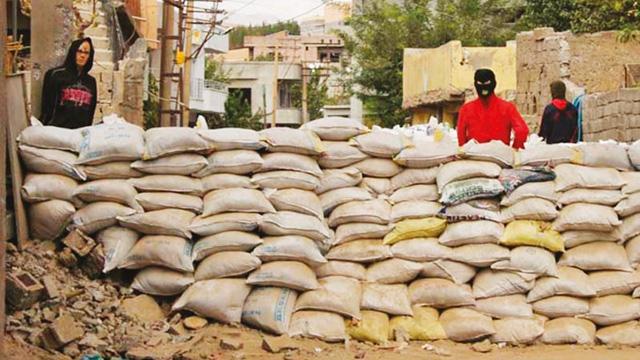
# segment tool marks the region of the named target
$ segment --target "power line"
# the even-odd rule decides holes
[[[284,21],[287,22],[293,20],[297,18],[305,15],[325,5],[326,0],[323,0],[322,3],[317,6],[310,9],[302,13],[290,18]]]

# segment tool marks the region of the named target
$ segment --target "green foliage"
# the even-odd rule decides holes
[[[215,59],[211,57],[205,57],[205,79],[219,82],[224,83],[229,83],[230,81],[229,71],[225,71],[223,68],[223,62]]]
[[[248,35],[254,35],[258,36],[263,35],[267,35],[286,30],[292,35],[300,35],[300,28],[298,23],[294,21],[290,21],[288,22],[278,22],[274,24],[264,24],[257,26],[250,25],[248,26],[239,26],[233,29],[229,34],[230,48],[235,49],[243,47],[244,37]]]
[[[230,127],[247,128],[256,130],[260,130],[264,127],[261,121],[263,114],[259,112],[255,114],[252,114],[250,104],[243,96],[242,92],[230,88],[229,94],[224,106],[225,108],[225,112],[224,117],[209,117],[209,126],[213,128]]]
[[[159,116],[159,111],[160,107],[158,99],[159,90],[159,86],[158,82],[150,72],[149,77],[148,91],[150,94],[147,99],[143,103],[143,113],[144,125],[145,129],[153,128],[158,126]]]

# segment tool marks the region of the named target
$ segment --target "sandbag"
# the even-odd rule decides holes
[[[631,171],[633,172],[621,172],[620,174],[625,184],[622,188],[622,193],[626,195],[633,194],[640,191],[640,172]]]
[[[412,304],[417,305],[431,306],[435,308],[442,309],[453,307],[473,305],[475,301],[470,286],[465,284],[456,284],[448,280],[434,278],[436,279],[419,279],[412,282],[409,287],[409,297]]]
[[[128,269],[139,269],[151,266],[160,266],[178,271],[187,272],[194,272],[193,263],[191,257],[192,244],[189,240],[175,236],[154,235],[152,236],[144,236],[137,242],[118,267]]]
[[[288,331],[297,297],[297,292],[291,289],[274,287],[254,287],[249,295],[246,299],[242,311],[242,322],[247,325],[276,335],[280,335],[284,334]]]
[[[315,193],[311,191],[296,189],[281,189],[279,190],[265,192],[266,196],[276,210],[281,211],[292,211],[314,216],[321,219],[324,218],[321,201]]]
[[[144,143],[144,130],[121,119],[114,121],[108,121],[103,118],[103,123],[96,125],[87,127],[80,129],[82,140],[80,144],[77,164],[90,165],[100,164],[117,161],[135,160],[142,159],[145,150]]]
[[[393,156],[399,153],[406,147],[412,146],[410,142],[404,135],[395,132],[382,130],[377,130],[361,135],[355,137],[350,140],[350,143],[357,147],[363,152],[374,157],[387,158],[393,158]]]
[[[625,183],[617,170],[609,168],[594,168],[570,164],[564,164],[556,167],[554,170],[556,174],[556,191],[562,192],[577,188],[593,189],[616,190],[621,188]]]
[[[202,178],[201,181],[203,189],[203,193],[207,193],[211,191],[216,190],[231,188],[249,188],[249,189],[258,187],[256,184],[252,183],[251,179],[247,176],[232,174],[223,174],[213,174]]]
[[[626,241],[640,234],[640,213],[636,214],[630,216],[623,219],[622,224],[619,228],[621,235],[622,239]]]
[[[586,143],[578,145],[578,148],[581,154],[581,158],[575,163],[591,167],[605,167],[614,168],[622,171],[633,169],[627,153],[627,149],[621,144],[617,143]]]
[[[138,203],[135,198],[138,193],[134,187],[126,180],[105,179],[92,181],[79,185],[74,191],[72,197],[74,201],[86,202],[88,203],[102,201],[119,203],[129,207],[139,212],[143,212],[143,208]]]
[[[270,152],[282,152],[295,153],[305,155],[319,155],[323,152],[324,148],[319,137],[312,132],[307,130],[296,129],[283,127],[278,127],[274,128],[270,128],[260,131],[259,133],[267,145],[267,150]]]
[[[104,250],[105,258],[103,273],[107,273],[112,270],[117,268],[123,260],[129,253],[140,237],[140,236],[136,231],[118,226],[112,226],[101,231],[97,234],[96,239],[98,243],[102,244]]]
[[[564,240],[565,246],[567,249],[575,247],[584,244],[597,241],[617,242],[622,240],[622,235],[617,227],[614,231],[608,232],[586,231],[575,230],[573,231],[567,231],[562,233],[562,237]]]
[[[235,188],[215,190],[205,195],[204,200],[204,205],[203,216],[209,216],[222,213],[237,212],[264,213],[276,213],[275,209],[261,191],[255,189]]]
[[[294,290],[305,291],[317,289],[319,286],[315,273],[309,267],[303,263],[295,261],[275,261],[263,264],[255,271],[251,273],[247,279],[247,284],[251,285],[266,286],[273,286],[289,288]]]
[[[633,268],[637,268],[640,263],[640,236],[636,236],[630,240],[625,244],[625,250],[627,253],[628,258],[630,263]]]
[[[70,129],[54,126],[42,126],[42,124],[38,122],[39,124],[26,127],[22,130],[17,139],[19,144],[46,149],[52,149],[78,152],[82,140],[81,129]]]
[[[361,263],[365,263],[378,261],[390,258],[393,256],[388,246],[383,244],[380,240],[357,240],[334,246],[333,246],[325,256],[327,260],[336,260],[349,261]]]
[[[383,312],[392,315],[403,315],[412,316],[413,314],[409,298],[409,294],[407,286],[403,284],[388,285],[388,284],[365,283],[363,286],[362,298],[360,306],[362,310],[371,310]]]
[[[63,200],[68,202],[72,202],[72,196],[74,191],[78,185],[77,181],[67,176],[52,174],[37,174],[31,173],[26,175],[21,190],[21,196],[24,201],[29,203],[33,203],[51,200]]]
[[[512,271],[529,274],[552,276],[556,276],[558,274],[554,255],[546,250],[538,247],[524,246],[520,246],[511,250],[509,259],[497,262],[491,265],[491,269]]]
[[[629,158],[632,164],[636,169],[640,168],[640,141],[635,141],[629,146],[628,153]]]
[[[490,269],[486,269],[479,272],[474,279],[473,284],[473,296],[478,299],[516,294],[522,294],[526,293],[534,287],[535,281],[535,276],[506,271],[498,271]]]
[[[596,292],[590,285],[588,276],[582,270],[566,266],[558,266],[558,277],[544,277],[537,280],[535,286],[531,290],[527,296],[527,301],[532,302],[556,295],[566,295],[580,297],[588,297],[595,296]]]
[[[395,224],[393,230],[389,234],[385,235],[383,242],[390,245],[405,240],[422,237],[426,238],[431,237],[437,237],[441,235],[447,226],[446,220],[430,217],[429,218],[404,220]]]
[[[496,343],[507,343],[512,345],[531,344],[535,342],[544,332],[544,324],[540,321],[536,319],[512,318],[507,318],[493,321],[493,325],[496,333],[491,336],[491,342]]]
[[[304,124],[299,128],[312,131],[323,140],[332,141],[344,141],[361,134],[367,133],[370,130],[358,120],[344,117],[335,117],[331,116],[314,120]]]
[[[447,206],[442,209],[439,216],[447,220],[448,223],[453,223],[463,221],[468,221],[487,220],[499,223],[506,223],[513,220],[503,216],[507,213],[501,213],[498,202],[492,199],[477,199],[451,206]]]
[[[600,326],[606,326],[619,324],[628,321],[640,318],[640,299],[635,299],[630,296],[624,295],[610,295],[606,296],[593,298],[590,301],[590,306],[589,311],[585,316],[585,318]]]
[[[355,262],[343,261],[328,261],[327,263],[320,266],[314,269],[317,277],[320,279],[325,277],[334,276],[340,276],[347,277],[359,280],[365,280],[366,274],[366,268],[361,264]]]
[[[620,217],[625,217],[639,213],[640,213],[640,193],[635,193],[626,198],[622,200],[616,205],[614,209]]]
[[[503,210],[503,216],[510,219],[517,220],[531,220],[548,221],[553,220],[557,217],[559,213],[554,203],[544,199],[536,198],[530,198],[518,202]]]
[[[440,244],[447,246],[457,246],[471,244],[493,243],[497,244],[501,237],[504,231],[504,225],[490,221],[481,220],[479,221],[469,221],[449,224],[445,230],[439,238]]]
[[[455,160],[458,152],[457,143],[446,138],[445,138],[441,141],[419,140],[414,142],[414,146],[405,149],[396,156],[394,157],[394,161],[404,166],[411,168],[427,168],[436,166]]]
[[[501,205],[506,206],[511,206],[522,200],[532,198],[538,198],[554,202],[558,202],[559,195],[555,190],[555,183],[551,180],[546,182],[532,182],[523,184],[510,193],[504,196],[501,201]]]
[[[428,201],[438,201],[438,196],[437,187],[433,185],[417,184],[419,185],[413,185],[403,188],[397,189],[389,198],[392,203],[397,204],[406,201],[415,201],[419,200]]]
[[[593,272],[588,275],[590,284],[595,291],[597,296],[616,295],[627,295],[632,293],[634,289],[640,286],[640,269],[632,272],[620,271],[601,271]]]
[[[591,344],[595,342],[596,326],[588,320],[568,317],[564,317],[547,321],[544,325],[544,332],[541,338],[542,342],[546,344],[560,345],[561,344]]]
[[[451,256],[452,252],[451,248],[441,245],[436,238],[415,238],[400,242],[399,242],[391,246],[390,250],[394,257],[407,260],[420,262],[431,261],[435,261],[441,259],[447,259]]]
[[[589,300],[586,298],[572,297],[559,295],[561,296],[553,296],[537,301],[533,303],[533,309],[536,313],[550,318],[569,317],[574,317],[588,313],[589,309]]]
[[[251,291],[251,287],[245,284],[245,279],[215,279],[196,282],[189,287],[172,306],[172,311],[189,310],[201,316],[211,318],[222,323],[240,323],[242,315],[242,309],[246,299]]]
[[[217,129],[211,129],[201,130],[198,132],[200,136],[210,144],[216,151],[235,150],[259,150],[265,147],[265,146],[258,132],[252,129],[236,128],[221,128]]]
[[[454,261],[463,263],[477,267],[488,267],[499,261],[509,259],[510,254],[508,249],[495,244],[472,244],[468,245],[465,245],[455,248],[450,255],[449,259]]]
[[[632,269],[629,263],[624,247],[615,243],[607,242],[594,242],[575,247],[564,253],[558,262],[559,266],[572,266],[586,271],[601,270],[612,270],[631,271]]]
[[[444,187],[451,182],[469,179],[472,178],[496,178],[500,175],[501,169],[499,165],[489,162],[466,160],[461,160],[448,163],[442,166],[438,172],[436,179],[438,190],[441,192]]]
[[[282,171],[294,171],[306,173],[316,176],[322,176],[322,172],[315,159],[308,156],[298,154],[286,153],[270,153],[263,155],[263,165],[255,172]]]
[[[474,309],[483,314],[497,319],[510,318],[533,318],[533,313],[532,306],[526,302],[526,296],[523,294],[513,294],[511,295],[492,297],[480,299],[476,299]]]
[[[315,189],[317,194],[322,194],[328,191],[346,187],[352,187],[358,185],[362,179],[362,174],[358,169],[352,168],[346,168],[344,169],[333,169],[323,170],[323,174],[320,179],[318,185]]]
[[[72,224],[76,220],[80,220],[80,218],[76,218],[76,210],[72,203],[67,201],[54,199],[34,204],[28,207],[29,231],[29,236],[34,239],[44,240],[42,241],[50,240],[52,241],[62,235],[67,225],[71,220]],[[84,229],[93,230],[88,224],[85,226],[80,226]]]
[[[183,175],[187,176],[203,169],[208,164],[207,160],[204,156],[196,154],[178,154],[146,161],[140,160],[131,163],[130,167],[143,173],[165,175]]]
[[[118,221],[117,217],[122,216],[128,216],[136,213],[135,210],[120,204],[111,202],[96,202],[87,205],[73,214],[70,226],[69,224],[70,229],[77,229],[88,235],[90,235],[105,228],[116,225]]]
[[[322,193],[319,197],[320,202],[324,213],[329,213],[338,206],[353,201],[364,201],[373,199],[372,195],[364,189],[356,187],[345,187],[332,190]]]
[[[402,171],[402,168],[390,159],[374,158],[368,158],[352,165],[353,168],[357,169],[364,175],[373,177],[384,178],[390,178],[396,175]]]
[[[260,259],[248,253],[239,251],[225,251],[210,255],[200,262],[196,269],[194,276],[196,281],[220,278],[233,277],[240,277],[258,268],[261,264]]]
[[[314,190],[319,186],[320,182],[318,178],[312,175],[304,173],[292,171],[273,171],[269,172],[256,174],[251,178],[251,182],[259,187],[264,188],[282,189],[293,188],[304,190]]]
[[[194,233],[201,236],[209,236],[224,232],[235,231],[239,231],[250,232],[256,229],[261,220],[261,215],[253,213],[226,213],[207,217],[197,216],[194,218],[189,226],[189,230]]]
[[[328,142],[326,141],[322,143],[325,147],[325,151],[318,160],[318,164],[323,168],[343,168],[367,158],[367,155],[360,151],[357,147],[353,146],[347,142]]]
[[[506,246],[517,246],[526,245],[542,247],[554,252],[559,252],[564,251],[563,237],[558,232],[551,229],[551,224],[539,221],[517,220],[508,224],[505,229],[503,236],[499,243]]]
[[[566,206],[562,209],[557,219],[553,224],[553,229],[557,231],[577,230],[608,231],[613,231],[616,226],[622,224],[613,208],[601,205],[588,204],[584,203],[577,203]]]
[[[477,178],[470,179],[452,182],[446,185],[442,190],[439,202],[446,205],[453,205],[465,202],[473,199],[490,198],[501,195],[504,191],[502,184],[497,179]]]
[[[175,271],[161,267],[152,266],[144,269],[137,273],[131,285],[131,288],[145,294],[157,296],[172,296],[180,294],[194,282],[193,274]]]
[[[588,203],[609,206],[614,206],[623,199],[622,193],[618,190],[581,189],[573,189],[561,194],[557,202],[563,205],[568,205],[576,203]],[[620,216],[626,216],[625,214]]]
[[[146,130],[144,135],[145,145],[144,159],[148,160],[170,155],[189,152],[202,153],[206,153],[213,150],[213,147],[199,135],[197,130],[193,128],[183,127],[158,127]]]
[[[248,174],[256,171],[262,167],[264,161],[256,151],[248,150],[230,150],[226,151],[215,152],[208,156],[207,160],[208,162],[207,166],[199,171],[193,174],[193,176],[202,178],[203,177],[219,173],[228,173],[240,175]]]
[[[144,177],[128,180],[139,192],[173,192],[201,196],[203,192],[201,180],[179,175],[149,175]]]
[[[352,339],[364,342],[368,342],[376,344],[384,344],[388,341],[389,327],[389,318],[387,314],[382,312],[366,310],[362,310],[362,320],[347,320],[346,323],[347,333]]]
[[[539,166],[543,165],[556,166],[570,162],[580,156],[574,147],[563,144],[546,144],[542,143],[519,151],[516,155],[515,166]]]
[[[274,236],[289,235],[296,235],[305,236],[319,242],[327,241],[331,236],[330,231],[325,224],[321,222],[318,218],[311,216],[288,211],[280,211],[275,213],[270,213],[263,215],[259,226],[261,231],[266,234]]]
[[[392,227],[388,225],[383,225],[367,223],[351,223],[338,226],[335,232],[335,241],[333,245],[337,245],[360,239],[374,239],[381,238],[388,234],[392,229]]]
[[[331,227],[336,227],[343,224],[350,223],[361,223],[388,224],[390,219],[391,210],[391,206],[387,201],[380,199],[373,199],[375,200],[359,201],[354,201],[343,204],[337,207],[332,211],[327,223]]]
[[[74,154],[66,151],[50,149],[41,149],[24,145],[19,145],[19,151],[20,157],[25,167],[28,172],[46,174],[55,174],[67,176],[77,180],[86,180],[86,175],[83,170],[75,165],[78,157]]]
[[[226,251],[250,251],[257,246],[263,243],[262,239],[257,235],[252,233],[239,231],[228,231],[204,237],[198,240],[193,247],[192,256],[194,261],[199,261],[213,254]]]
[[[437,202],[416,200],[414,201],[407,201],[396,204],[391,208],[390,219],[390,223],[395,223],[409,219],[417,219],[427,217],[437,217],[443,207]]]
[[[420,273],[423,267],[421,263],[400,259],[388,259],[371,265],[367,268],[366,279],[369,282],[373,282],[383,284],[397,284],[410,282]]]
[[[448,338],[454,341],[473,341],[496,333],[491,318],[471,309],[463,308],[453,308],[444,311],[441,315],[440,321]]]
[[[382,195],[388,195],[391,191],[391,181],[387,178],[364,177],[360,183],[359,186],[364,189],[370,193],[375,197]]]
[[[116,179],[127,179],[141,177],[145,175],[143,173],[135,169],[131,168],[132,162],[125,161],[121,162],[113,162],[96,165],[89,165],[77,166],[86,176],[87,180]]]
[[[342,316],[334,313],[317,311],[300,311],[293,314],[289,328],[288,335],[292,337],[301,337],[318,339],[327,342],[343,342],[346,338],[346,331],[345,322]]]
[[[403,331],[408,335],[410,340],[431,341],[435,340],[446,339],[446,334],[442,326],[439,321],[439,314],[437,310],[429,307],[418,306],[414,305],[412,309],[414,315],[412,317],[408,316],[397,316],[392,318],[389,323],[389,338],[393,339],[395,335],[396,331]],[[396,338],[396,342],[401,340]]]
[[[189,229],[191,222],[196,215],[189,211],[178,209],[164,209],[147,212],[140,214],[135,214],[127,216],[118,216],[117,219],[121,226],[129,228],[148,235],[164,235],[185,237],[190,239],[192,235]]]
[[[328,262],[323,256],[313,240],[302,236],[289,235],[291,236],[271,237],[264,238],[263,243],[259,245],[252,251],[252,255],[257,257],[264,262],[289,260],[302,262],[314,268]]]
[[[599,329],[596,333],[596,338],[602,343],[608,345],[616,345],[631,346],[635,347],[640,346],[640,325],[638,321],[630,321],[622,324],[614,325]]]
[[[152,211],[166,209],[180,209],[189,211],[194,213],[201,214],[203,210],[203,201],[200,197],[192,195],[166,192],[146,192],[135,195],[135,199],[140,206],[146,211]]]
[[[423,268],[420,275],[427,278],[440,278],[450,280],[457,284],[464,284],[468,282],[476,275],[476,271],[475,267],[462,263],[446,260],[437,260],[435,261],[423,263]]]
[[[478,143],[474,138],[462,146],[462,152],[461,156],[466,159],[485,161],[493,162],[503,167],[512,167],[514,162],[514,150],[508,145],[498,140],[494,140],[484,143]]]
[[[430,185],[435,184],[439,168],[433,167],[434,168],[422,169],[404,169],[398,174],[391,178],[391,187],[393,191],[400,189],[409,187],[409,186],[422,184],[426,185]]]
[[[306,310],[313,310],[333,312],[348,317],[359,319],[361,318],[360,309],[360,304],[362,296],[362,286],[358,280],[351,278],[339,276],[330,276],[319,280],[319,289],[308,291],[300,295],[295,305],[295,311]]]

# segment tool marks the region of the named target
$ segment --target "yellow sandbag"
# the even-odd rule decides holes
[[[387,342],[389,331],[389,318],[387,314],[382,312],[367,310],[362,310],[361,315],[362,319],[359,321],[355,320],[346,320],[347,333],[352,339],[371,342],[377,344],[382,344]]]
[[[551,224],[539,221],[517,220],[508,224],[499,243],[508,246],[517,246],[526,245],[543,247],[554,252],[564,252],[564,241],[561,234],[551,229]]]
[[[389,245],[394,244],[400,241],[415,238],[436,238],[442,234],[446,227],[446,220],[433,217],[418,219],[411,219],[398,222],[395,226],[393,231],[387,234],[384,238],[383,243]]]
[[[406,316],[396,316],[391,319],[389,329],[390,331],[389,336],[392,340],[395,335],[394,333],[396,329],[401,328],[405,330],[409,336],[411,340],[420,340],[427,341],[443,339],[447,338],[446,334],[442,326],[438,320],[439,315],[437,310],[431,307],[413,306],[414,317]]]

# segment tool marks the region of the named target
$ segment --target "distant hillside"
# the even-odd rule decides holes
[[[258,26],[239,26],[233,29],[229,34],[230,40],[230,48],[235,49],[243,47],[243,42],[244,36],[251,35],[266,35],[285,30],[289,32],[292,35],[300,35],[300,28],[297,22],[289,21],[291,22],[280,22],[272,24],[265,24]]]

